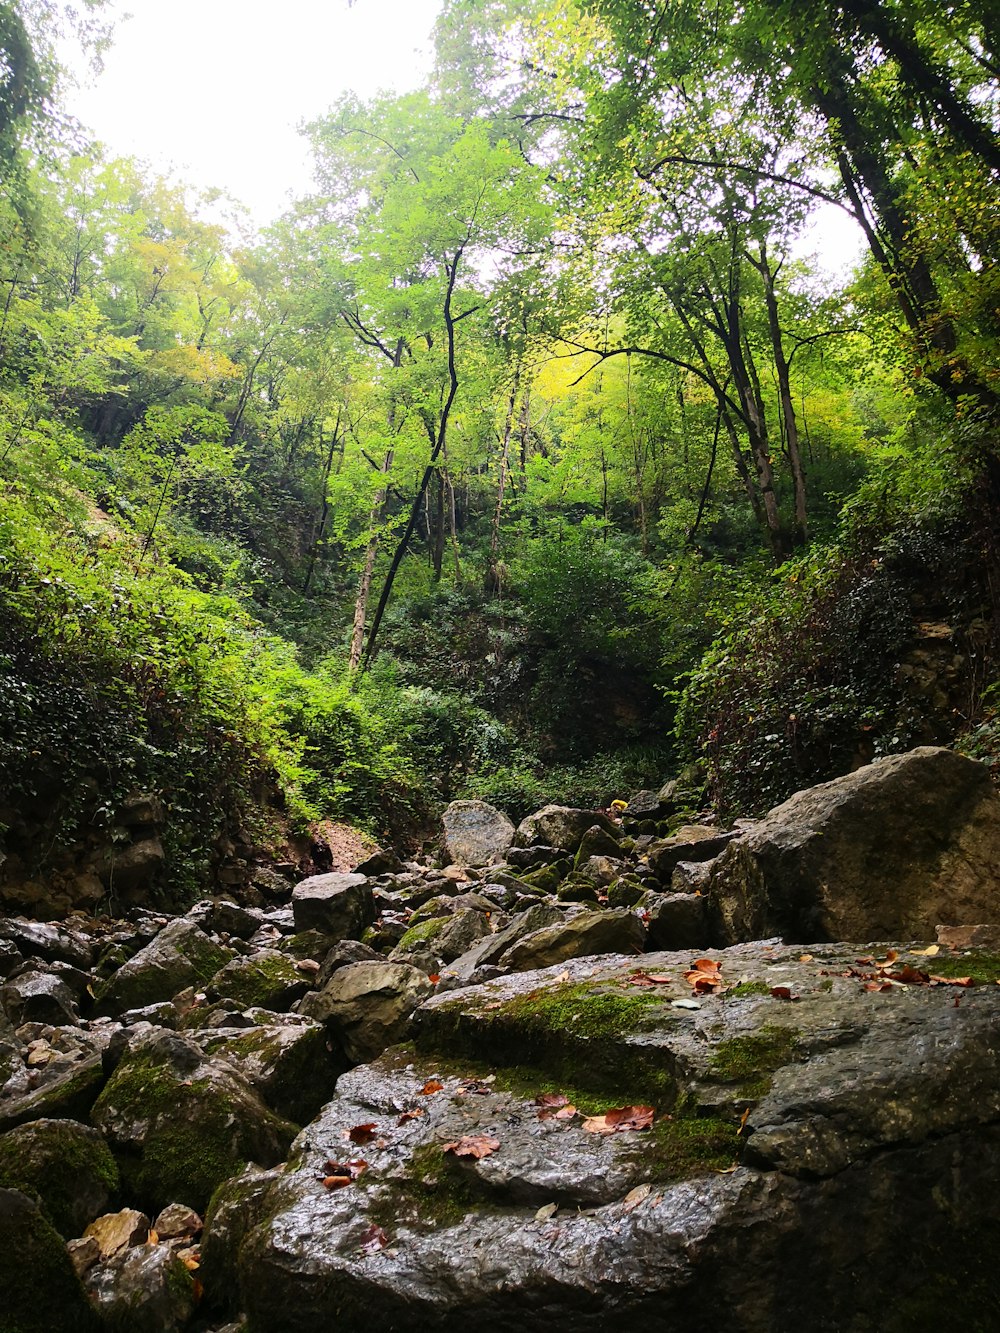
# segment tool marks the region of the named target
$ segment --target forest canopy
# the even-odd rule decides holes
[[[942,8],[916,0],[770,1],[704,6],[689,0],[449,0],[436,24],[434,73],[419,91],[364,100],[347,93],[307,127],[315,186],[270,227],[255,232],[236,205],[108,155],[67,118],[53,40],[74,15],[49,0],[0,3],[0,814],[9,854],[49,869],[136,788],[160,792],[169,811],[175,891],[196,891],[237,829],[261,840],[333,815],[416,840],[436,802],[483,795],[518,815],[550,798],[604,804],[692,765],[709,799],[751,815],[803,785],[923,740],[955,740],[992,756],[1000,375],[999,32],[995,7],[975,0]],[[832,275],[810,250],[825,227],[856,228],[865,253],[856,270]],[[951,675],[924,688],[921,633],[945,624]],[[73,21],[94,53],[106,39],[99,0],[88,0]]]

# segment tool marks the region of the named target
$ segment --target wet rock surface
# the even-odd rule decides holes
[[[669,1330],[706,1312],[753,1333],[801,1325],[824,1330],[895,1329],[992,1326],[996,1280],[987,1260],[1000,1233],[999,913],[995,912],[996,801],[979,765],[931,748],[803,794],[758,822],[720,830],[670,791],[640,794],[623,813],[547,806],[481,865],[462,864],[456,846],[419,863],[379,850],[352,874],[313,875],[299,884],[285,867],[252,902],[205,898],[180,917],[133,906],[123,918],[0,919],[0,1218],[38,1261],[3,1278],[24,1328],[183,1329],[212,1333],[247,1316],[249,1333],[334,1326],[351,1329],[634,1327]],[[840,922],[860,941],[905,939],[904,945],[817,943]]]

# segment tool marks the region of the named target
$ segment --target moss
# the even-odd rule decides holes
[[[292,991],[301,993],[304,983],[303,977],[289,958],[275,953],[263,953],[251,958],[230,961],[212,977],[210,985],[213,991],[245,1008],[253,1006],[272,1008],[284,1002]]]
[[[409,928],[401,938],[398,947],[402,949],[409,949],[430,941],[442,932],[449,918],[445,917],[437,917],[422,921],[418,924]]]
[[[0,1197],[0,1291],[3,1295],[0,1311],[0,1333],[90,1333],[98,1328],[98,1320],[91,1310],[81,1284],[74,1271],[63,1240],[33,1202],[21,1194],[4,1192]]]
[[[496,1207],[496,1199],[471,1169],[462,1166],[456,1158],[443,1152],[441,1144],[425,1144],[412,1153],[406,1175],[393,1178],[387,1188],[378,1188],[375,1181],[365,1201],[365,1210],[368,1218],[391,1234],[401,1223],[411,1228],[428,1231],[459,1225],[469,1213]]]
[[[1000,981],[1000,954],[986,951],[969,951],[957,955],[939,956],[918,960],[917,965],[922,969],[944,977],[972,977],[977,984],[994,984]]]
[[[17,1189],[37,1198],[56,1229],[67,1239],[80,1235],[96,1213],[87,1209],[88,1202],[93,1203],[99,1212],[118,1188],[119,1178],[114,1159],[107,1146],[92,1129],[69,1120],[49,1120],[24,1125],[5,1134],[0,1140],[0,1187]]]
[[[710,1071],[720,1081],[738,1084],[741,1096],[749,1098],[762,1097],[770,1088],[772,1074],[791,1059],[795,1053],[798,1033],[796,1029],[778,1025],[763,1025],[757,1032],[720,1041],[713,1050],[710,1062]]]
[[[119,1066],[93,1110],[97,1123],[106,1108],[114,1119],[144,1121],[148,1126],[139,1153],[124,1147],[115,1153],[124,1185],[145,1206],[157,1210],[176,1200],[202,1213],[217,1185],[242,1170],[247,1160],[273,1157],[273,1139],[290,1143],[297,1129],[257,1104],[249,1116],[226,1096],[225,1089],[207,1079],[182,1080],[147,1053],[141,1053]]]
[[[628,1155],[642,1171],[645,1180],[664,1184],[730,1168],[738,1159],[740,1143],[737,1125],[714,1117],[665,1116],[656,1121],[648,1134],[642,1134]]]
[[[760,981],[741,982],[725,992],[723,997],[725,1000],[753,996],[770,996],[771,988],[767,983]]]

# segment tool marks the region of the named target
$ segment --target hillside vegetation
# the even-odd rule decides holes
[[[481,795],[518,817],[550,799],[600,805],[700,764],[709,797],[729,814],[756,814],[800,787],[921,742],[953,742],[992,760],[996,743],[1000,354],[998,30],[989,5],[936,9],[916,0],[830,5],[794,0],[659,8],[629,0],[450,0],[437,24],[435,74],[422,91],[364,102],[346,95],[309,128],[316,188],[261,234],[232,200],[198,195],[87,143],[66,121],[53,51],[55,7],[26,0],[0,5],[0,849],[7,884],[59,885],[96,848],[122,841],[121,808],[139,792],[161,801],[164,858],[155,882],[167,900],[193,899],[333,817],[402,843],[420,844],[441,801]],[[856,271],[831,276],[809,247],[851,225],[867,245]]]

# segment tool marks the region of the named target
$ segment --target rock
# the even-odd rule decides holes
[[[165,861],[165,852],[159,837],[153,836],[128,844],[111,848],[97,868],[101,880],[110,892],[129,894],[152,886]]]
[[[851,946],[825,946],[813,959],[771,942],[728,950],[714,956],[732,989],[690,1000],[689,953],[648,954],[643,968],[666,983],[636,986],[634,958],[584,959],[433,998],[417,1012],[417,1052],[394,1052],[349,1073],[254,1212],[257,1219],[238,1248],[242,1301],[252,1326],[294,1333],[325,1327],[450,1328],[472,1322],[485,1333],[544,1333],[563,1325],[594,1333],[613,1327],[666,1330],[697,1321],[706,1309],[721,1310],[740,1333],[807,1327],[830,1330],[869,1328],[873,1309],[891,1333],[961,1324],[991,1328],[995,1284],[989,1239],[1000,1225],[996,1180],[1000,1159],[1000,1066],[993,1057],[1000,1025],[1000,987],[971,990],[914,985],[867,993]],[[561,1085],[590,1115],[629,1105],[654,1107],[654,1124],[646,1132],[588,1133],[581,1115],[540,1120],[536,1097]],[[363,1181],[336,1191],[316,1187],[330,1150],[360,1124],[374,1124]],[[459,1157],[444,1147],[477,1136],[487,1141],[483,1157]],[[489,1049],[497,1077],[484,1081],[473,1061]],[[796,1003],[771,992],[784,985]]]
[[[262,911],[243,907],[227,899],[210,899],[196,905],[186,913],[186,917],[207,932],[223,933],[247,941],[259,929],[264,918]]]
[[[251,1166],[239,1175],[231,1178],[221,1185],[214,1195],[206,1218],[201,1247],[201,1265],[199,1276],[204,1284],[207,1297],[215,1309],[235,1310],[238,1299],[238,1253],[247,1234],[263,1220],[264,1204],[272,1186],[281,1176],[280,1168],[265,1170]]]
[[[76,1273],[82,1279],[86,1273],[100,1258],[100,1247],[95,1237],[80,1237],[71,1239],[67,1243],[66,1248]]]
[[[660,818],[664,812],[664,805],[659,792],[643,790],[630,797],[625,812],[626,816],[631,819],[640,820],[651,819],[655,820]]]
[[[602,855],[591,855],[582,862],[578,861],[576,873],[598,887],[607,887],[623,873],[626,868],[625,862],[619,858]]]
[[[95,1333],[100,1326],[89,1305],[81,1283],[62,1239],[32,1199],[17,1190],[0,1189],[0,1292],[4,1293],[0,1317],[3,1329],[16,1333]]]
[[[214,1189],[249,1160],[268,1166],[282,1160],[296,1128],[274,1114],[228,1064],[205,1057],[195,1042],[170,1031],[156,1030],[133,1041],[92,1110],[92,1121],[104,1134],[118,1162],[125,1186],[136,1201],[157,1210],[172,1202],[181,1202],[201,1212]]]
[[[551,864],[561,859],[564,854],[562,850],[556,847],[536,844],[532,846],[521,848],[512,846],[507,853],[507,858],[510,864],[517,869],[524,870],[538,866]],[[492,874],[490,877],[503,884],[504,879]]]
[[[87,1278],[87,1286],[94,1304],[108,1333],[180,1333],[188,1324],[196,1309],[198,1297],[192,1274],[167,1245],[144,1245],[124,1251],[90,1271]]]
[[[353,1062],[374,1058],[391,1043],[404,1039],[412,1011],[433,992],[433,987],[424,973],[403,963],[366,963],[362,962],[339,969],[323,989],[306,996],[300,1011],[324,1023],[342,1046],[347,1058]]]
[[[321,989],[337,970],[351,963],[362,962],[383,962],[382,954],[360,941],[342,940],[324,955],[315,983],[317,989]]]
[[[693,863],[711,860],[718,856],[734,838],[734,833],[700,825],[682,826],[672,837],[657,840],[648,847],[645,856],[648,863],[663,884],[670,885],[675,867],[681,862]]]
[[[622,858],[622,848],[617,837],[612,835],[599,825],[592,825],[584,834],[576,854],[574,865],[578,870],[591,857],[597,856],[615,858]]]
[[[372,877],[388,874],[393,875],[403,872],[403,864],[399,857],[390,849],[386,850],[377,847],[368,857],[355,867],[353,873],[359,874],[366,877]]]
[[[937,925],[1000,924],[997,868],[1000,863],[1000,801],[984,765],[942,748],[925,747],[875,762],[849,775],[801,792],[771,811],[754,829],[725,851],[713,871],[710,892],[714,932],[723,941],[779,934],[788,941],[859,940],[902,938],[933,940]]]
[[[59,1026],[72,1024],[80,1019],[74,994],[59,977],[46,972],[27,971],[7,981],[0,989],[0,1003],[13,1024],[18,1027],[27,1022],[35,1022]]]
[[[514,826],[507,816],[490,804],[477,800],[459,800],[447,805],[442,817],[445,853],[452,862],[462,866],[479,867],[489,865],[503,856],[514,839]]]
[[[453,915],[428,919],[408,929],[390,956],[395,960],[406,961],[405,955],[411,951],[427,948],[442,962],[452,962],[473,947],[477,941],[492,934],[489,913],[471,907]]]
[[[503,953],[519,940],[531,933],[567,919],[567,909],[546,902],[537,904],[516,916],[508,925],[494,935],[487,937],[453,962],[442,975],[442,980],[446,976],[466,984],[473,972],[482,967],[497,963]]]
[[[669,886],[674,892],[681,893],[707,892],[715,864],[716,858],[703,862],[680,861],[674,867]]]
[[[707,949],[711,943],[706,898],[697,895],[684,893],[659,894],[649,893],[641,900],[648,936],[647,947],[654,950]]]
[[[48,922],[39,922],[16,919],[7,919],[0,922],[0,937],[12,941],[24,957],[37,957],[49,962],[65,962],[85,971],[93,965],[95,951],[92,943],[85,935],[66,926]]]
[[[232,951],[218,946],[192,922],[179,918],[165,926],[152,941],[117,969],[97,993],[97,1013],[111,1014],[170,999],[188,986],[202,987],[232,956]]]
[[[195,1237],[203,1228],[203,1219],[193,1209],[181,1204],[170,1204],[158,1214],[153,1223],[153,1227],[161,1241],[168,1241],[185,1237]]]
[[[104,1261],[126,1249],[146,1242],[150,1228],[150,1218],[134,1208],[126,1208],[116,1213],[103,1215],[89,1225],[84,1234],[97,1242],[100,1260]]]
[[[118,1185],[118,1170],[101,1136],[92,1127],[67,1119],[43,1119],[21,1125],[0,1136],[0,1186],[21,1191],[38,1199],[53,1226],[67,1239],[80,1236],[87,1224],[104,1212]]]
[[[325,1029],[318,1023],[297,1015],[295,1023],[262,1023],[260,1014],[249,1028],[211,1028],[191,1037],[206,1054],[223,1058],[232,1065],[274,1112],[297,1125],[306,1123],[332,1095],[337,1078],[347,1066],[331,1052]]]
[[[579,903],[597,906],[600,900],[595,884],[589,880],[573,875],[559,886],[556,893],[557,901],[561,903]]]
[[[516,972],[532,970],[575,958],[611,953],[641,953],[645,944],[646,932],[642,923],[633,912],[619,910],[601,912],[584,911],[563,922],[544,927],[522,938],[503,953],[498,962]]]
[[[584,835],[590,828],[597,826],[613,837],[618,833],[617,828],[608,817],[597,811],[582,810],[552,804],[522,820],[516,831],[515,838],[516,845],[523,848],[538,844],[550,845],[572,854],[576,852]]]
[[[355,874],[331,873],[308,878],[297,885],[292,894],[292,908],[296,931],[315,929],[337,938],[360,938],[363,932],[376,918],[371,887],[363,875]]]
[[[976,946],[994,950],[1000,947],[1000,926],[975,925],[957,926],[948,926],[938,925],[936,929],[937,940],[942,945],[955,949],[961,949]]]
[[[96,1043],[88,1041],[77,1053],[66,1058],[58,1055],[38,1069],[31,1071],[30,1080],[19,1086],[6,1085],[0,1098],[0,1132],[34,1120],[49,1118],[64,1118],[85,1120],[105,1081],[101,1052]]]
[[[408,927],[412,928],[430,919],[454,915],[470,909],[488,915],[495,910],[495,904],[478,892],[469,892],[448,896],[440,896],[427,900],[409,916]]]
[[[117,815],[117,822],[128,828],[163,824],[165,815],[162,800],[154,793],[136,793],[129,794],[122,804]]]
[[[242,1007],[256,1006],[278,1011],[287,1010],[311,989],[311,982],[296,966],[294,961],[285,954],[274,950],[262,950],[248,957],[231,959],[206,983],[205,989],[209,998],[229,998]]]

